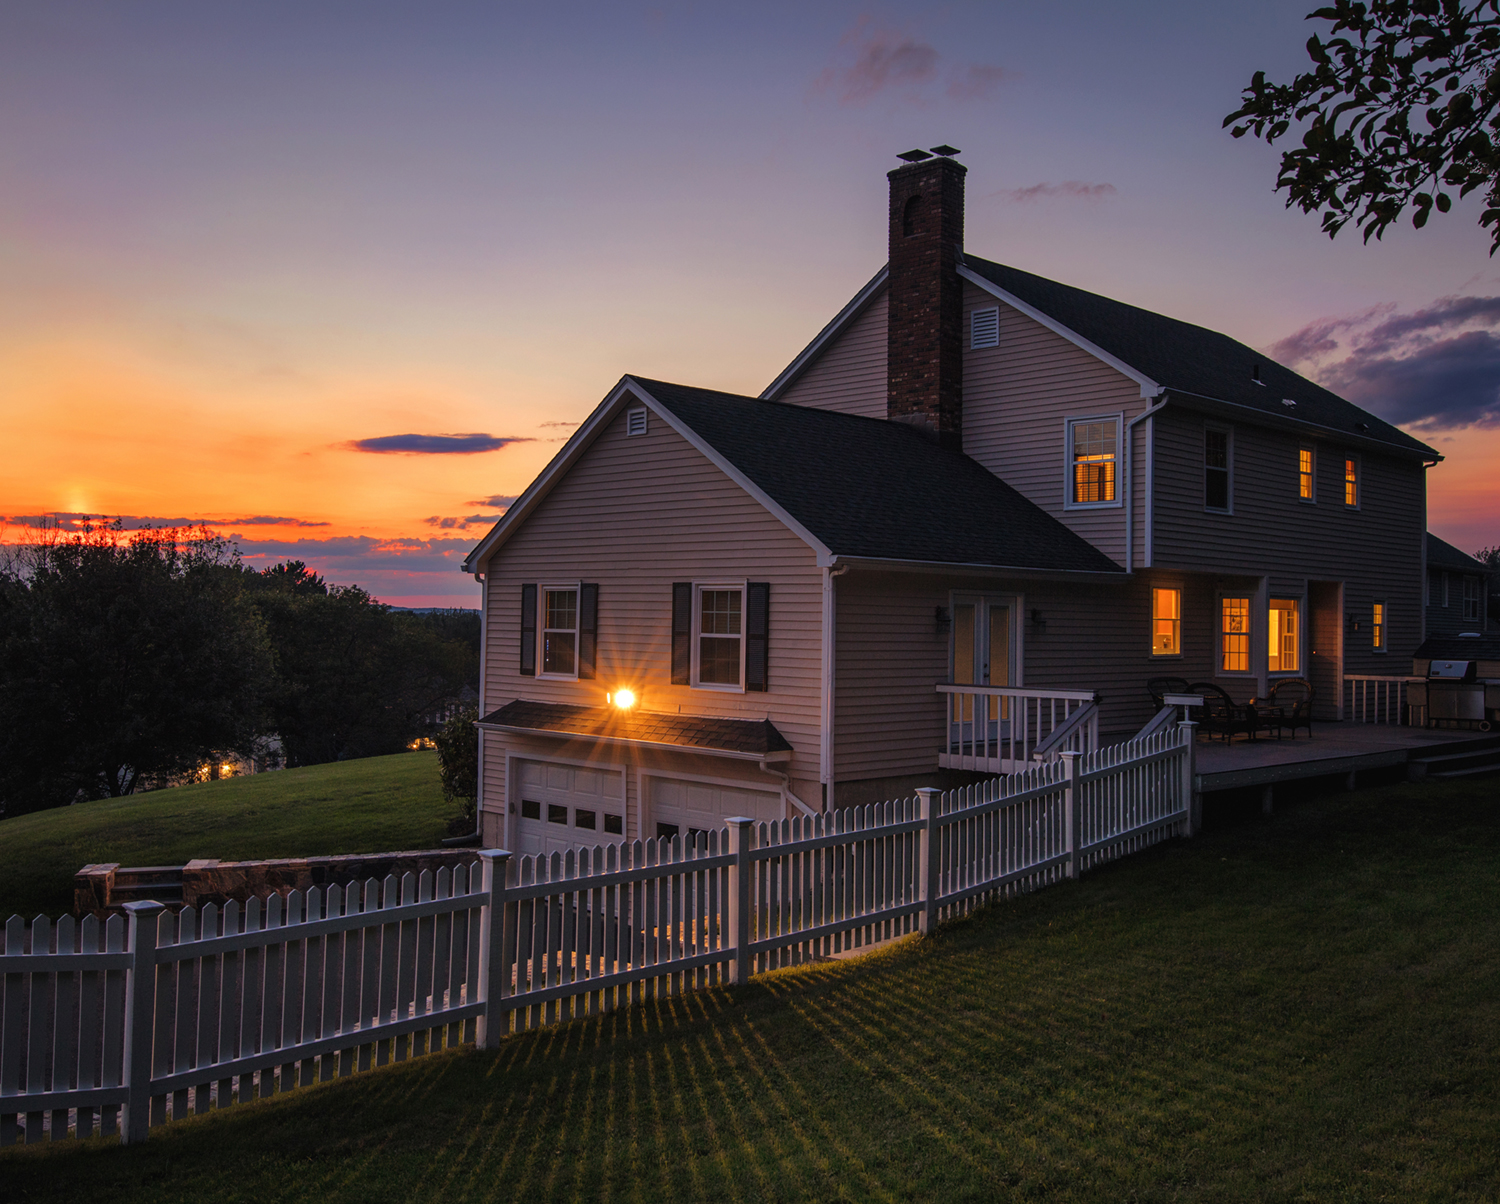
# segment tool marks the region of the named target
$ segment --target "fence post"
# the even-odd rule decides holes
[[[1181,790],[1184,810],[1184,819],[1181,831],[1184,837],[1191,837],[1201,826],[1201,796],[1195,790],[1195,753],[1196,721],[1186,720],[1178,723],[1178,729],[1184,745],[1184,756],[1182,762]]]
[[[1081,801],[1078,790],[1079,769],[1078,764],[1081,754],[1070,750],[1059,753],[1063,761],[1065,777],[1064,804],[1065,851],[1067,856],[1066,874],[1069,879],[1079,878],[1079,863],[1081,839]]]
[[[149,1130],[155,1012],[156,959],[160,914],[166,909],[157,901],[137,901],[124,904],[128,919],[128,943],[130,963],[126,971],[122,1081],[127,1090],[124,1122],[121,1133],[122,1145],[145,1141]]]
[[[728,937],[734,951],[730,974],[730,982],[740,986],[749,982],[753,969],[750,932],[752,907],[751,890],[753,877],[749,855],[751,830],[755,820],[744,817],[731,817],[726,819],[729,841],[729,851],[735,860],[729,865],[728,900]]]
[[[935,821],[939,811],[941,792],[931,787],[918,789],[919,811],[922,826],[919,830],[918,869],[918,899],[923,905],[919,918],[919,930],[923,935],[931,934],[937,926],[941,886],[940,835]]]
[[[503,956],[506,875],[512,854],[506,850],[486,849],[478,852],[482,863],[482,891],[487,896],[482,911],[477,980],[483,995],[484,1011],[479,1018],[476,1046],[482,1049],[496,1048],[502,1031],[503,1000],[508,994],[509,969]]]

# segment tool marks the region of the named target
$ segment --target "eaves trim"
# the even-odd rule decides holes
[[[961,264],[958,268],[959,275],[1060,336],[1138,384],[1141,398],[1156,397],[1164,387],[1151,378],[1090,341],[1046,313],[997,285],[987,278]]]
[[[777,400],[782,393],[793,384],[818,357],[830,342],[864,311],[886,285],[889,273],[888,267],[882,267],[876,274],[759,396],[763,400]]]

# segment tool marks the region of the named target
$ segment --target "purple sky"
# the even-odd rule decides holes
[[[899,150],[950,141],[968,166],[968,247],[976,253],[1219,329],[1283,356],[1412,428],[1451,458],[1432,473],[1432,527],[1466,549],[1500,541],[1494,474],[1500,314],[1500,276],[1470,201],[1418,234],[1405,227],[1368,248],[1348,233],[1332,243],[1271,191],[1277,152],[1219,129],[1255,68],[1285,80],[1305,63],[1305,4],[561,5],[422,3],[49,2],[0,6],[0,402],[18,468],[0,490],[11,539],[22,516],[56,511],[206,518],[283,516],[303,526],[241,526],[247,551],[273,558],[288,550],[396,602],[474,604],[475,587],[455,569],[495,498],[516,495],[623,371],[757,393],[884,260],[885,175]]]

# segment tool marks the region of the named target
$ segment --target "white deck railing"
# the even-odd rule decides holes
[[[1367,723],[1424,725],[1426,718],[1425,707],[1408,708],[1407,685],[1426,681],[1422,677],[1400,676],[1346,675],[1343,680],[1347,704],[1345,717],[1354,722]]]
[[[157,1124],[472,1041],[491,1047],[506,1033],[722,982],[744,983],[755,972],[831,956],[932,926],[990,900],[1043,886],[1192,828],[1193,724],[1184,724],[1142,740],[1028,766],[1025,772],[968,787],[769,824],[736,818],[687,845],[679,838],[630,842],[577,852],[520,858],[496,849],[478,853],[483,865],[306,893],[171,913],[152,903],[128,903],[129,919],[8,922],[0,955],[0,1144],[114,1133],[138,1142]]]
[[[936,690],[946,696],[946,740],[939,752],[939,767],[1001,774],[1019,772],[1031,764],[1034,752],[1077,711],[1096,700],[1094,691],[939,684]],[[1099,746],[1097,709],[1065,745],[1068,751],[1092,752]]]

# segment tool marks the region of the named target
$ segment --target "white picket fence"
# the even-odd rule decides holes
[[[151,1125],[473,1041],[492,1047],[502,1034],[720,982],[745,982],[756,972],[834,956],[932,926],[987,901],[1048,884],[1191,828],[1192,724],[1143,739],[1061,758],[981,785],[772,824],[736,819],[685,847],[681,839],[641,841],[531,859],[489,849],[475,866],[225,906],[167,912],[158,904],[130,903],[128,920],[10,920],[0,955],[0,1145],[103,1133],[139,1142]]]

